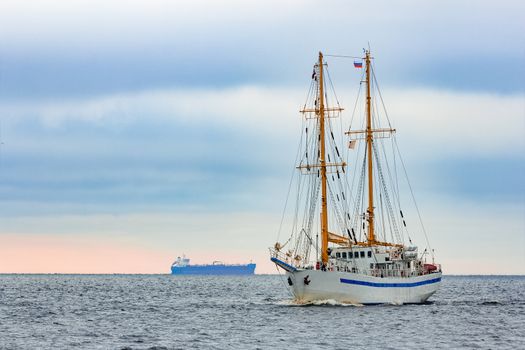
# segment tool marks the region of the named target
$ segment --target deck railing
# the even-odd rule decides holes
[[[441,265],[435,264],[438,270],[430,271],[425,270],[423,266],[412,269],[372,269],[360,268],[349,263],[342,263],[339,261],[334,262],[336,263],[329,262],[325,269],[328,271],[333,271],[348,272],[367,275],[369,276],[386,278],[387,277],[413,277],[437,272],[441,272]],[[298,261],[288,254],[283,253],[274,249],[270,248],[271,256],[276,258],[294,267],[301,269],[319,269],[319,267],[311,263],[304,264],[300,261]]]

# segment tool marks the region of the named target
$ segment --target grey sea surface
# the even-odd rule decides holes
[[[343,305],[328,301],[314,304],[298,305],[293,302],[282,277],[269,275],[238,276],[104,275],[0,275],[0,349],[304,349],[423,349],[525,349],[525,276],[444,276],[441,288],[425,305],[391,305],[363,306]]]

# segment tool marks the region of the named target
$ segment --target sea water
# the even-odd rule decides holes
[[[303,305],[294,303],[286,287],[286,280],[279,276],[263,275],[231,277],[217,276],[127,275],[0,275],[0,349],[293,349],[450,349],[480,348],[485,349],[525,349],[525,276],[444,276],[440,290],[425,305],[382,305],[374,306],[342,305],[330,300]]]

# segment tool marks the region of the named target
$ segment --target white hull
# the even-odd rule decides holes
[[[413,277],[398,278],[394,277],[383,278],[347,272],[324,271],[318,270],[297,270],[286,273],[294,285],[290,286],[298,302],[306,302],[320,300],[334,300],[342,303],[363,304],[375,304],[390,303],[394,304],[417,303],[424,303],[430,296],[436,292],[441,282],[441,272]],[[308,275],[309,284],[305,283],[305,279]]]

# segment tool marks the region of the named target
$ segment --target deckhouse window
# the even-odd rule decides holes
[[[369,252],[367,253],[369,258],[373,257],[372,256],[372,252],[371,251],[367,251]]]
[[[347,253],[346,252],[342,252],[342,258],[345,259],[347,258]]]
[[[363,251],[360,252],[360,257],[363,258],[365,257],[365,252]]]
[[[338,251],[336,254],[336,258],[340,258],[340,254]]]

